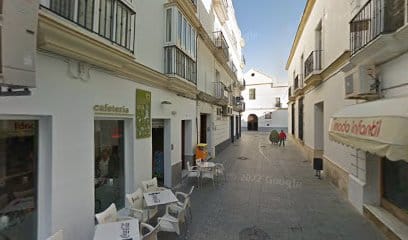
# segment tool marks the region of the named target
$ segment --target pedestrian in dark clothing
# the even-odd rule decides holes
[[[279,145],[280,147],[283,143],[283,146],[285,146],[286,135],[284,131],[282,129],[281,132],[279,134]]]

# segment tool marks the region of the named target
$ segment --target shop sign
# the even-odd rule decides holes
[[[140,89],[136,89],[136,113],[135,111],[136,117],[136,138],[138,139],[145,138],[149,138],[151,135],[151,92],[142,90]]]
[[[95,105],[93,108],[93,109],[95,113],[110,114],[129,114],[129,108],[128,108],[124,106],[119,107],[114,105],[106,104],[102,105]]]
[[[382,123],[383,121],[380,119],[334,119],[331,126],[332,126],[331,131],[349,135],[353,135],[363,137],[372,137],[377,138],[380,136]]]

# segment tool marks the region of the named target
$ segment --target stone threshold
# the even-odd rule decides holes
[[[402,222],[390,213],[383,208],[377,206],[369,205],[364,205],[363,209],[365,217],[367,217],[377,225],[381,231],[383,231],[386,236],[390,239],[403,240],[408,240],[408,226]]]

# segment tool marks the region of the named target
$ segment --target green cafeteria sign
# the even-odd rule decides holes
[[[145,91],[140,89],[136,89],[136,138],[140,139],[143,138],[147,138],[151,136],[151,94],[149,91]]]

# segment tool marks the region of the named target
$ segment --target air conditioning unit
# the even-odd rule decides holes
[[[228,116],[232,115],[233,110],[232,106],[227,106],[223,107],[222,111],[224,116]]]
[[[378,88],[378,83],[377,76],[372,74],[372,67],[360,66],[355,68],[351,71],[346,74],[345,79],[345,95],[346,99],[374,99],[379,97]]]
[[[35,60],[36,50],[37,28],[38,18],[39,0],[8,0],[4,1],[0,1],[0,53],[1,57],[0,64],[0,86],[6,87],[13,89],[32,88],[36,86],[35,75]]]

